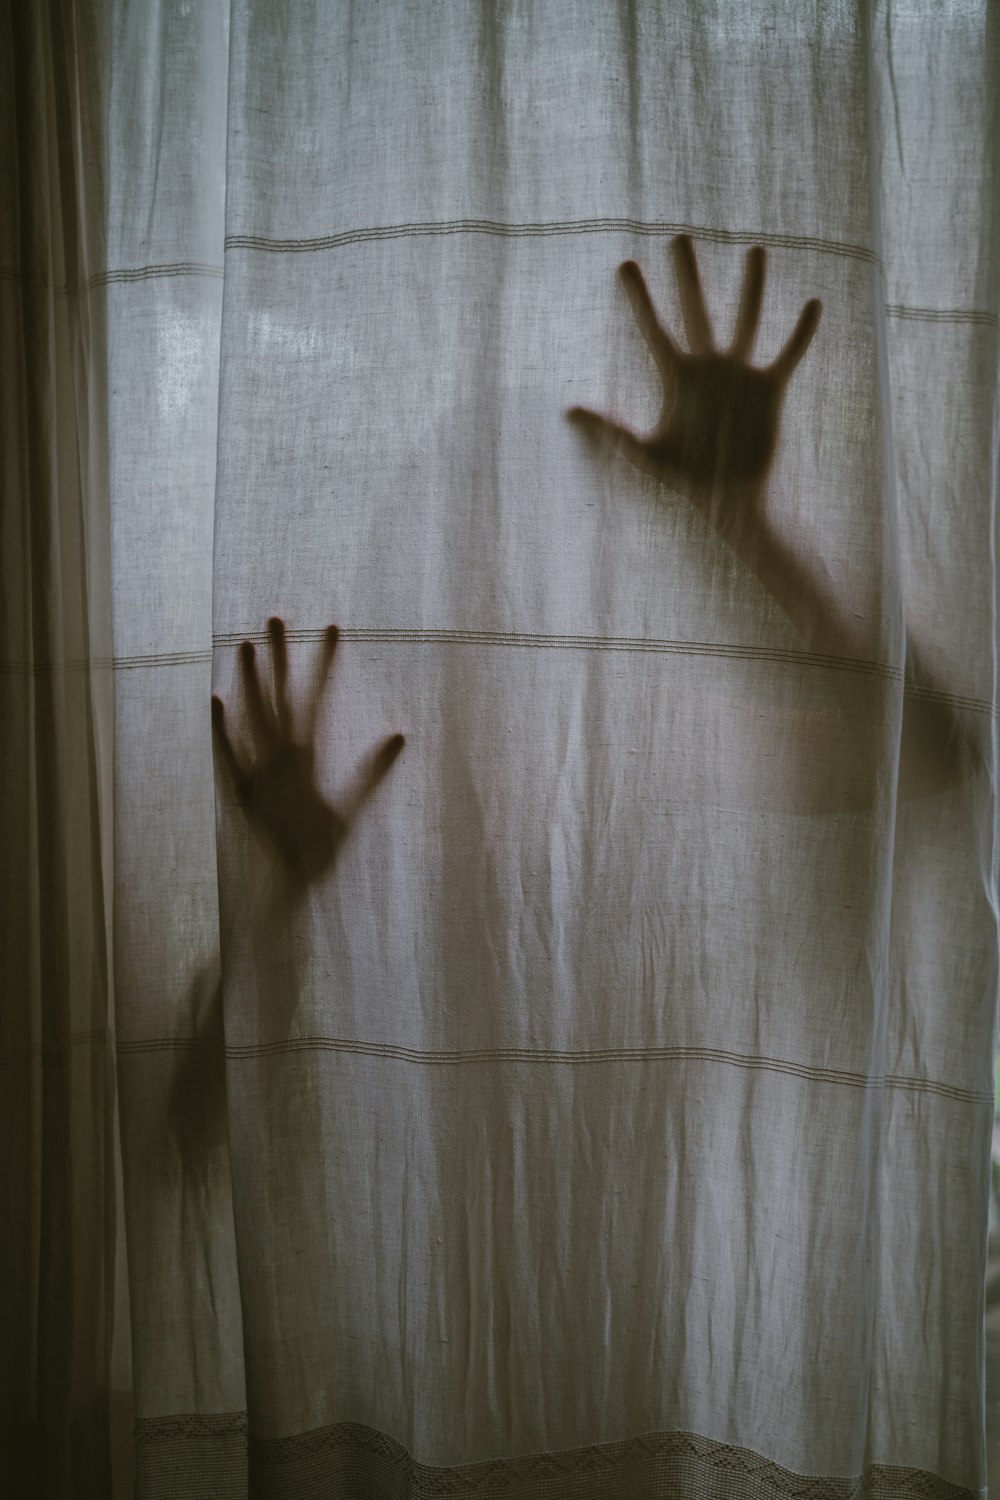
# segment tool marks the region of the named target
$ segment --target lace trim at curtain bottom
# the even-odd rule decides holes
[[[624,1441],[559,1452],[448,1467],[420,1464],[394,1438],[362,1425],[340,1424],[285,1438],[248,1441],[246,1414],[230,1413],[211,1416],[185,1415],[137,1422],[137,1500],[182,1500],[209,1495],[215,1500],[246,1497],[249,1453],[250,1491],[255,1497],[295,1500],[435,1500],[442,1496],[473,1500],[661,1500],[685,1495],[713,1500],[933,1500],[983,1500],[985,1492],[958,1487],[924,1471],[874,1464],[856,1478],[800,1476],[746,1450],[683,1432],[646,1435]]]

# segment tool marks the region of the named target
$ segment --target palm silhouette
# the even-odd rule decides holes
[[[348,801],[338,810],[326,802],[319,791],[316,774],[316,722],[339,637],[336,626],[329,626],[325,633],[315,682],[301,733],[297,735],[288,690],[288,655],[283,621],[275,617],[268,621],[274,684],[273,707],[262,690],[253,643],[244,640],[239,657],[252,751],[246,765],[234,749],[226,729],[224,705],[219,697],[212,696],[212,718],[217,744],[240,801],[256,830],[277,850],[294,887],[302,888],[320,877],[334,861],[357,811],[390,769],[404,746],[403,735],[392,735],[375,752]]]
[[[657,427],[645,438],[607,416],[582,408],[571,409],[568,417],[588,432],[611,442],[636,466],[683,490],[704,508],[721,531],[726,529],[725,497],[752,497],[761,489],[777,448],[781,410],[786,386],[814,336],[822,310],[818,299],[807,302],[791,335],[778,357],[767,368],[750,365],[761,311],[766,263],[765,249],[757,245],[749,251],[733,338],[727,352],[717,350],[705,303],[692,241],[682,234],[671,245],[689,351],[682,352],[658,317],[640,267],[633,261],[624,262],[619,272],[637,321],[657,365],[663,385],[663,406]]]
[[[725,353],[717,349],[705,304],[692,241],[682,234],[671,246],[689,352],[680,349],[658,318],[640,268],[632,260],[621,265],[619,274],[663,382],[663,406],[657,427],[645,437],[609,417],[578,407],[567,414],[583,430],[621,450],[635,466],[685,492],[797,627],[808,650],[830,656],[870,661],[880,650],[873,620],[848,608],[825,568],[782,534],[780,521],[752,502],[759,497],[776,452],[785,389],[816,333],[822,309],[818,299],[807,301],[783,350],[768,367],[750,365],[762,307],[766,261],[762,246],[749,249],[733,338]],[[904,799],[939,791],[974,774],[985,760],[979,727],[961,718],[950,703],[906,693],[901,733],[899,790]],[[858,679],[834,675],[833,682],[852,732],[860,733]],[[906,686],[933,687],[915,642],[907,636]]]

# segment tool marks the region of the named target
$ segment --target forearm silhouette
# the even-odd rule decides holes
[[[290,1035],[298,1005],[301,940],[295,931],[295,912],[323,877],[332,872],[354,820],[398,759],[405,742],[401,734],[391,735],[370,752],[354,775],[352,787],[335,806],[322,797],[317,778],[317,762],[322,748],[318,732],[319,714],[338,644],[338,630],[332,625],[325,631],[307,704],[301,715],[294,713],[289,692],[288,654],[284,623],[276,616],[267,623],[272,668],[270,692],[263,688],[252,643],[245,640],[238,651],[247,743],[234,745],[229,733],[222,699],[212,696],[212,717],[215,743],[223,771],[278,880],[270,883],[270,898],[253,910],[246,898],[241,902],[246,916],[241,941],[247,941],[254,988],[266,1013],[268,1033],[282,1039]]]
[[[661,415],[652,432],[643,436],[609,416],[577,406],[567,416],[586,433],[617,448],[635,466],[683,493],[781,606],[810,650],[822,655],[872,661],[879,648],[871,627],[846,609],[831,579],[815,560],[799,555],[775,530],[763,504],[766,484],[778,447],[782,409],[787,386],[815,336],[822,310],[819,300],[807,301],[786,344],[772,364],[760,367],[750,363],[761,317],[767,256],[761,245],[749,249],[734,334],[727,350],[718,350],[704,299],[694,248],[688,235],[674,238],[671,249],[688,347],[684,352],[659,319],[639,265],[629,260],[618,271],[664,387]],[[905,797],[939,790],[970,774],[980,756],[973,735],[960,725],[954,709],[939,697],[913,698],[909,692],[904,697],[899,789]],[[906,686],[936,690],[922,671],[912,642],[907,638]]]
[[[272,665],[273,696],[262,687],[252,642],[242,643],[239,658],[249,747],[232,745],[222,699],[212,696],[212,722],[218,758],[253,831],[284,874],[284,889],[269,911],[255,913],[254,937],[262,987],[270,996],[279,1035],[288,1036],[295,1007],[295,953],[285,928],[291,907],[333,867],[355,817],[397,760],[406,742],[401,734],[390,735],[367,759],[346,799],[335,808],[322,797],[317,782],[318,717],[337,647],[339,633],[334,625],[325,630],[313,687],[299,725],[291,705],[288,682],[288,654],[284,623],[276,616],[267,622]],[[225,1142],[227,1131],[222,983],[217,958],[196,975],[188,1000],[194,1033],[190,1047],[177,1066],[171,1092],[171,1110],[186,1171],[202,1178],[207,1174],[211,1149]]]

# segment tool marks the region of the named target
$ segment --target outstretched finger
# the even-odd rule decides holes
[[[700,275],[692,241],[688,235],[679,235],[673,240],[671,245],[684,323],[690,352],[694,354],[708,353],[714,349],[714,341],[702,290]]]
[[[632,464],[646,472],[657,474],[657,470],[647,442],[632,430],[603,415],[584,408],[574,407],[567,414],[567,418],[591,439],[608,445],[621,452]]]
[[[788,382],[806,352],[814,336],[820,320],[822,304],[818,299],[812,299],[806,304],[788,341],[770,368],[772,373],[782,385]]]
[[[662,376],[666,377],[675,367],[677,356],[676,346],[660,322],[641,269],[635,261],[626,261],[619,269],[619,275],[629,300],[638,325]]]
[[[238,797],[243,800],[246,792],[247,776],[240,765],[227,732],[223,701],[217,696],[213,694],[211,701],[212,723],[215,739],[222,762],[231,778]]]
[[[763,295],[766,259],[765,252],[762,246],[754,246],[747,252],[742,290],[730,351],[731,356],[746,361],[752,354],[759,323]]]
[[[244,640],[239,650],[239,659],[248,715],[252,737],[263,747],[275,740],[275,726],[272,712],[264,700],[257,668],[255,649],[252,642]]]
[[[351,824],[364,804],[370,797],[392,768],[405,746],[405,737],[399,733],[389,737],[369,758],[361,769],[355,785],[339,812],[347,825]]]
[[[312,744],[316,730],[316,726],[323,697],[329,682],[330,672],[339,638],[339,632],[336,625],[331,625],[325,630],[319,658],[317,662],[313,691],[309,703],[306,726],[306,744]]]
[[[290,740],[293,736],[293,729],[291,709],[288,691],[288,656],[284,622],[278,617],[272,617],[268,622],[268,634],[271,648],[276,714],[279,733]]]

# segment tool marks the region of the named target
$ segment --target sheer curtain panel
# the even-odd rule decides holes
[[[130,0],[9,8],[2,117],[12,215],[2,224],[5,924],[10,985],[3,1011],[6,1403],[24,1493],[108,1494],[110,1412],[134,1400],[136,1494],[160,1497],[553,1497],[959,1497],[985,1494],[983,1314],[997,985],[996,724],[1000,11],[986,0],[378,0]]]
[[[0,132],[3,212],[0,216],[0,463],[3,473],[0,524],[0,1130],[3,1168],[0,1172],[0,1486],[10,1495],[106,1496],[111,1482],[109,1431],[128,1395],[127,1333],[115,1340],[114,1306],[126,1301],[117,1246],[121,1238],[120,1171],[117,1166],[109,924],[111,920],[113,719],[105,329],[102,308],[85,293],[89,278],[106,265],[99,79],[89,77],[90,21],[61,6],[4,5],[0,25]]]

